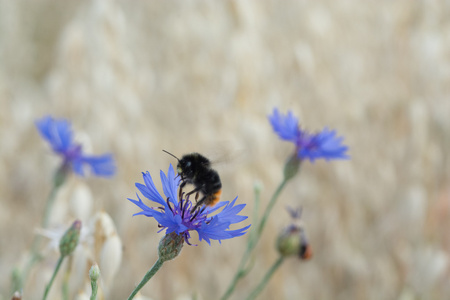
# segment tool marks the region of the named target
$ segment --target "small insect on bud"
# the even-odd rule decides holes
[[[22,300],[22,296],[20,292],[18,291],[17,291],[13,294],[12,299],[13,300]]]
[[[78,244],[81,228],[81,222],[80,220],[76,220],[72,225],[65,233],[62,238],[61,238],[59,247],[60,249],[61,256],[66,256],[71,254],[74,250]]]
[[[313,254],[312,249],[309,243],[308,243],[305,238],[305,243],[301,244],[300,250],[299,253],[299,257],[304,260],[308,260],[308,259],[312,258]]]
[[[299,219],[301,214],[301,210],[296,210],[288,209],[289,212],[294,222],[283,230],[278,237],[276,245],[278,251],[281,255],[286,257],[289,256],[296,255],[300,258],[306,260],[311,258],[313,254],[312,249],[308,242],[303,226],[300,224]]]

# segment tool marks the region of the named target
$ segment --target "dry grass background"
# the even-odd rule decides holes
[[[448,96],[450,84],[450,4],[444,1],[170,1],[2,1],[0,5],[0,195],[2,208],[0,212],[0,288],[2,299],[9,299],[10,271],[22,258],[31,243],[34,229],[39,225],[53,170],[59,161],[51,155],[34,127],[34,120],[47,114],[70,119],[93,153],[113,151],[118,163],[118,173],[112,180],[71,178],[69,185],[87,183],[95,199],[93,211],[105,210],[113,217],[124,246],[124,257],[106,299],[124,299],[156,259],[156,245],[160,238],[154,221],[141,216],[131,218],[138,209],[125,199],[135,195],[134,182],[142,181],[140,172],[148,170],[155,175],[174,161],[160,149],[166,149],[178,155],[196,150],[218,160],[226,159],[217,166],[224,183],[224,199],[238,198],[249,205],[243,213],[250,215],[253,207],[252,186],[256,179],[264,184],[263,200],[265,204],[281,178],[281,167],[292,148],[273,134],[265,116],[275,107],[295,111],[304,126],[313,130],[328,126],[345,136],[352,157],[350,161],[304,163],[301,174],[288,185],[274,212],[258,250],[255,271],[239,285],[233,299],[243,299],[276,257],[273,244],[277,234],[288,222],[285,206],[304,205],[304,219],[315,254],[309,263],[291,259],[274,277],[259,299],[445,299],[450,297],[450,232],[450,187],[449,183],[450,103]],[[245,238],[237,238],[211,246],[185,247],[178,259],[166,264],[141,293],[153,299],[182,299],[196,292],[202,299],[217,299],[229,283],[245,245]],[[43,288],[29,284],[24,291],[27,299],[40,299]],[[68,201],[61,196],[59,200],[62,208]]]

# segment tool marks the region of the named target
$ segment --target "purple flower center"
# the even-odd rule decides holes
[[[70,147],[63,153],[63,154],[66,161],[68,162],[73,161],[80,158],[82,155],[82,146],[80,145],[74,145]]]

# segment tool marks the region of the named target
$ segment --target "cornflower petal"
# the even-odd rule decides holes
[[[77,175],[84,176],[83,164],[83,160],[81,159],[73,159],[72,162],[72,168],[73,172],[77,174]]]
[[[168,176],[165,175],[163,171],[160,171],[160,175],[164,194],[168,197],[169,201],[176,205],[177,203],[177,188],[179,184],[180,180],[180,178],[179,177],[175,179],[175,173],[172,165],[170,164],[168,172]]]
[[[52,148],[55,152],[61,153],[67,150],[71,146],[72,142],[72,133],[70,123],[65,120],[55,120],[50,116],[46,116],[40,120],[36,121],[36,125],[40,133],[50,144]]]
[[[152,218],[157,211],[149,207],[143,203],[138,194],[136,194],[138,201],[128,198],[130,201],[142,209],[142,211],[133,215],[144,215]]]
[[[234,230],[228,231],[233,237],[236,237],[244,235],[248,229],[249,229],[251,225],[249,225],[245,226],[245,227]]]
[[[139,184],[141,183],[136,183],[136,186],[145,197],[149,199],[162,205],[166,205],[166,203],[159,193],[154,184],[151,176],[149,172],[147,171],[146,173],[142,172],[143,176],[145,185]]]
[[[321,145],[322,153],[330,158],[338,158],[347,159],[350,157],[345,153],[348,149],[348,146],[342,144],[344,137],[337,137],[337,134],[335,130],[330,131],[328,128],[323,128],[325,129],[316,136],[317,140]]]
[[[246,233],[246,230],[250,228],[250,225],[236,230],[228,230],[230,223],[228,222],[223,222],[218,216],[214,216],[209,224],[203,223],[196,231],[198,232],[199,240],[205,240],[210,245],[210,239],[216,240],[220,241],[225,239],[229,239],[240,236]]]
[[[278,135],[281,139],[291,141],[295,141],[297,138],[299,133],[298,120],[290,110],[285,116],[281,115],[276,107],[272,114],[268,117],[273,129]]]
[[[217,217],[213,217],[212,221],[208,224],[203,223],[200,228],[196,229],[197,233],[198,231],[199,240],[205,240],[211,246],[210,239],[218,240],[221,241],[221,240],[228,239],[233,237],[227,230],[229,227],[229,223],[225,223],[219,222],[218,218]]]
[[[103,154],[105,155],[97,156],[82,156],[81,161],[83,163],[88,164],[94,174],[98,176],[111,176],[115,174],[116,168],[113,157],[111,154]]]
[[[248,218],[247,216],[239,216],[238,214],[245,206],[245,204],[234,205],[237,199],[237,196],[231,203],[226,205],[224,209],[219,213],[217,214],[223,222],[230,222],[230,224],[238,223]]]
[[[323,158],[327,160],[336,159],[348,159],[349,157],[346,153],[348,147],[342,144],[343,137],[337,137],[335,130],[331,131],[327,128],[324,128],[322,131],[312,136],[308,141],[303,143],[303,147],[299,149],[298,155],[304,158],[307,158],[313,162],[316,159]]]
[[[178,234],[180,234],[185,231],[189,228],[182,223],[182,219],[180,215],[168,214],[166,214],[159,212],[154,215],[155,220],[157,220],[160,225],[167,228],[166,233],[167,234],[172,233],[170,232],[175,232]]]
[[[218,203],[215,206],[211,207],[212,206],[207,206],[205,209],[205,213],[209,215],[218,210],[222,207],[227,205],[230,202],[228,201],[222,201]]]

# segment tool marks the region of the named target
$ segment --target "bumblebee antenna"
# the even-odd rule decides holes
[[[180,161],[176,156],[169,152],[163,149],[162,151],[170,155],[179,161]]]

